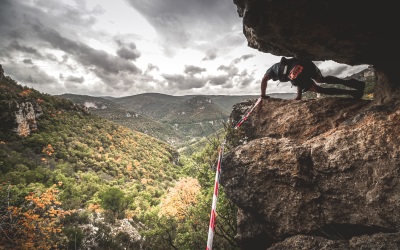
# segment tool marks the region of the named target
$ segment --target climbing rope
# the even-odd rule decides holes
[[[211,210],[209,228],[207,244],[206,250],[212,250],[212,245],[216,220],[216,210],[218,194],[219,182],[220,175],[221,169],[221,165],[223,154],[224,147],[226,143],[226,138],[225,140],[220,147],[219,150],[218,160],[217,165],[215,179],[213,197]],[[236,129],[240,127],[244,121],[246,121],[256,106],[261,102],[262,98],[260,96],[250,110],[243,116],[239,122],[235,125],[234,129]]]
[[[247,120],[247,119],[250,115],[256,106],[261,102],[262,98],[260,98],[262,97],[258,98],[256,102],[253,106],[243,117],[237,124],[234,128],[235,129],[236,129],[241,126],[242,123]]]

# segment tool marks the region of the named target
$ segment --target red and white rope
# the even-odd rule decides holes
[[[210,216],[210,220],[208,237],[207,246],[206,250],[211,250],[212,248],[212,244],[214,232],[216,221],[216,208],[218,196],[219,179],[220,175],[221,166],[221,162],[223,154],[224,145],[223,143],[219,150],[219,154],[216,172],[215,178],[215,182],[213,196],[212,207]]]
[[[212,206],[211,210],[209,228],[207,244],[206,250],[212,250],[212,245],[215,227],[216,221],[216,211],[218,195],[219,181],[221,169],[221,165],[223,154],[223,153],[225,142],[220,146],[217,167],[216,171],[214,188]],[[260,97],[253,106],[237,124],[237,125],[233,128],[236,129],[241,126],[241,125],[248,117],[257,105],[260,103],[262,98]]]

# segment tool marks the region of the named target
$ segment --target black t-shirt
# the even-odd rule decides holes
[[[308,91],[313,84],[315,84],[314,79],[318,77],[322,77],[321,71],[318,68],[312,61],[306,60],[300,60],[295,58],[287,59],[283,57],[280,62],[273,65],[266,71],[265,75],[268,75],[268,78],[274,80],[278,80],[281,82],[285,82],[289,81],[295,86],[300,87],[303,91]],[[296,79],[292,80],[289,79],[288,76],[290,72],[296,65],[302,65],[303,69]]]
[[[268,78],[274,80],[274,81],[279,80],[279,73],[280,63],[275,63],[274,65],[269,68],[266,72],[266,75],[268,75]]]
[[[280,62],[273,65],[266,71],[266,75],[268,75],[268,78],[274,80],[274,81],[278,80],[282,82],[286,82],[290,80],[287,76],[288,76],[289,72],[298,64],[299,64],[299,60],[298,60],[294,58],[288,59],[284,58]]]

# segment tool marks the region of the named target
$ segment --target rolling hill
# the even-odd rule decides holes
[[[195,143],[200,139],[208,136],[223,128],[229,117],[231,111],[234,104],[245,100],[258,98],[258,95],[243,95],[239,96],[225,95],[195,95],[177,96],[155,93],[147,93],[117,98],[111,97],[96,97],[80,95],[65,94],[61,96],[79,104],[86,106],[91,113],[118,123],[131,129],[145,133],[168,143],[178,149],[186,147]],[[293,98],[294,94],[277,94],[270,95],[279,98],[288,99]]]
[[[185,139],[173,126],[158,121],[124,107],[115,102],[113,98],[94,97],[85,95],[64,94],[59,96],[67,99],[77,104],[85,106],[89,112],[93,114],[122,125],[136,131],[138,131],[159,139],[172,145],[180,145],[184,143]]]

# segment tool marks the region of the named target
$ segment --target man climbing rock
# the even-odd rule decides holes
[[[267,82],[271,79],[276,81],[285,82],[290,81],[293,85],[297,87],[297,95],[295,100],[301,100],[303,92],[309,91],[327,95],[350,95],[355,98],[360,99],[364,95],[365,83],[356,79],[352,79],[346,80],[338,78],[334,76],[323,76],[319,68],[311,61],[293,58],[287,59],[289,58],[282,57],[281,61],[270,67],[266,72],[261,82],[261,98],[267,98],[266,94]],[[340,84],[353,89],[352,90],[335,88],[324,88],[316,84],[316,83],[336,84]]]

